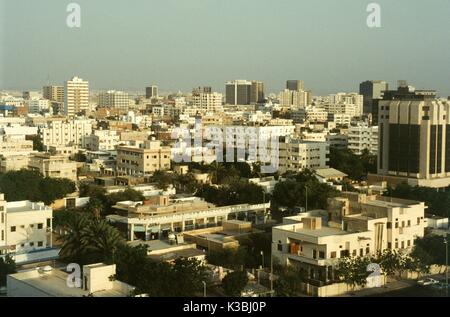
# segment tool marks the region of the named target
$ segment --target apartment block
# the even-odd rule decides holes
[[[378,126],[369,126],[365,124],[359,124],[355,126],[350,126],[348,130],[348,148],[356,154],[361,155],[364,150],[368,150],[372,155],[377,155],[378,151]]]
[[[22,155],[26,156],[33,152],[33,142],[30,140],[26,140],[24,135],[15,136],[13,135],[0,135],[0,156],[7,157],[11,156]]]
[[[68,116],[73,116],[77,115],[81,113],[87,113],[89,110],[89,82],[77,77],[73,77],[72,79],[65,82],[65,89],[64,98],[65,96],[64,105],[64,114]]]
[[[43,98],[48,100],[53,101],[60,103],[64,103],[64,86],[44,86],[43,89]]]
[[[129,106],[129,97],[128,93],[122,91],[108,90],[110,91],[103,92],[99,94],[98,106],[101,107],[107,107],[119,109],[125,111],[127,111]]]
[[[83,146],[87,149],[91,151],[111,151],[115,150],[120,141],[120,136],[117,132],[113,130],[94,130],[91,134],[83,137]]]
[[[66,146],[67,145],[75,145],[82,146],[84,137],[91,135],[92,131],[92,120],[86,119],[71,119],[69,120],[65,120],[53,121],[48,123],[47,127],[40,130],[40,133],[43,144],[47,146],[56,145]]]
[[[49,153],[35,153],[30,156],[28,168],[32,170],[38,171],[46,177],[57,178],[66,178],[76,182],[77,178],[77,163],[69,160],[67,156],[63,155],[53,155]]]
[[[421,202],[378,196],[344,192],[340,197],[330,198],[327,210],[317,210],[296,216],[283,218],[283,224],[273,228],[272,255],[283,265],[295,266],[306,274],[310,284],[321,286],[336,282],[335,270],[340,258],[350,256],[357,257],[372,256],[387,249],[395,250],[406,253],[412,250],[416,239],[424,236],[424,219],[425,205]]]
[[[305,169],[319,169],[328,167],[329,157],[329,144],[326,142],[320,142],[308,141],[287,137],[281,140],[279,148],[279,173],[282,174],[289,171],[299,172]]]
[[[151,174],[156,171],[161,170],[169,170],[171,166],[171,148],[167,146],[161,146],[161,141],[146,141],[138,146],[117,146],[117,172],[119,175],[142,176]]]
[[[15,258],[17,262],[26,262],[27,260],[38,259],[32,254],[47,250],[52,248],[52,209],[42,203],[35,203],[28,201],[6,202],[4,195],[0,193],[0,256],[9,254]]]

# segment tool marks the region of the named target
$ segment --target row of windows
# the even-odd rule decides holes
[[[43,223],[38,223],[36,226],[38,230],[44,229],[44,227]],[[17,231],[17,227],[15,226],[11,226],[10,228],[10,232],[15,232]],[[34,229],[35,227],[35,225],[33,224],[29,224],[30,228]],[[25,229],[25,225],[21,225],[20,227],[21,229]]]

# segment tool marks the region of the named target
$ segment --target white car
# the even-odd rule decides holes
[[[431,278],[424,278],[426,279],[419,280],[418,283],[419,285],[426,286],[432,285],[439,284],[439,281],[436,280]]]

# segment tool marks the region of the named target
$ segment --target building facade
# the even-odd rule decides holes
[[[65,98],[64,103],[64,114],[68,116],[74,116],[80,113],[87,113],[89,110],[89,82],[77,77],[74,77],[70,80],[65,82],[64,95]]]

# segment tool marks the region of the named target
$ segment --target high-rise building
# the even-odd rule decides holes
[[[65,82],[65,95],[64,114],[69,116],[73,116],[83,112],[87,112],[89,109],[89,82],[77,77],[74,77],[70,80]]]
[[[146,99],[151,99],[160,97],[159,96],[159,91],[158,86],[154,85],[151,86],[147,87],[146,88]]]
[[[279,102],[281,107],[304,107],[310,104],[311,102],[311,93],[308,91],[298,90],[293,90],[285,89],[285,90],[281,92],[278,96]]]
[[[411,91],[409,97],[405,94],[392,100],[379,100],[379,139],[378,162],[378,176],[372,179],[385,180],[395,185],[401,182],[406,182],[414,186],[417,185],[437,188],[450,186],[450,104],[448,100],[437,99],[433,98],[433,91],[415,91],[414,95]]]
[[[384,81],[375,81],[365,81],[360,84],[360,90],[359,92],[361,96],[362,94],[364,99],[363,104],[363,109],[365,114],[369,114],[372,113],[373,106],[374,100],[378,99],[382,99],[384,91],[388,90],[388,83]]]
[[[251,93],[250,98],[250,103],[259,103],[264,101],[265,96],[264,87],[264,83],[261,81],[252,81]]]
[[[192,99],[192,106],[196,111],[200,110],[209,111],[215,112],[223,110],[222,104],[223,98],[223,94],[215,92],[211,92],[210,87],[204,87],[208,89],[194,89]]]
[[[120,109],[125,110],[127,110],[129,105],[129,98],[128,93],[120,91],[111,90],[109,91],[100,93],[99,96],[99,101],[98,103],[99,107],[108,107]]]
[[[226,83],[226,104],[235,105],[249,105],[251,101],[252,82],[245,80],[237,80],[231,81]]]
[[[60,103],[64,103],[64,86],[44,86],[43,89],[43,98],[48,100],[53,101]]]
[[[304,83],[304,81],[302,80],[288,80],[286,83],[286,89],[294,91],[305,90]]]

